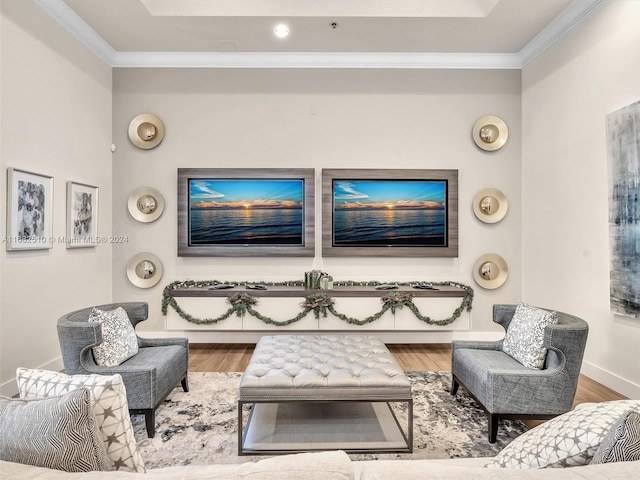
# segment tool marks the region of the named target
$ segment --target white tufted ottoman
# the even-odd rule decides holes
[[[373,336],[348,335],[279,335],[262,337],[257,344],[248,366],[241,379],[238,404],[238,454],[284,453],[335,448],[330,441],[297,444],[296,438],[305,440],[312,437],[312,430],[320,432],[325,428],[324,435],[330,437],[332,427],[337,435],[340,428],[351,429],[346,423],[352,422],[363,442],[348,441],[339,448],[352,452],[373,451],[412,452],[413,404],[410,381],[382,341]],[[382,430],[389,430],[389,425],[376,429],[367,424],[364,419],[368,414],[380,420],[391,418],[402,439],[401,446],[397,442],[388,444],[373,441],[373,449],[367,442],[367,437],[383,436]],[[277,447],[244,446],[249,435],[252,444],[260,443],[260,438],[273,435],[277,416],[289,426],[280,427],[280,437],[288,437],[285,446],[281,441]],[[407,433],[403,432],[389,402],[400,402],[407,405]],[[250,416],[243,433],[243,408],[244,404],[253,404]],[[256,427],[251,424],[257,421],[266,424]],[[271,426],[266,426],[269,415],[272,419]],[[248,433],[252,428],[259,432]]]

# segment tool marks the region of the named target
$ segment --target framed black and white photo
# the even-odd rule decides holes
[[[66,242],[67,248],[72,248],[93,247],[97,245],[98,198],[98,188],[94,186],[69,181],[67,184],[67,223]]]
[[[6,247],[8,251],[19,250],[32,250],[52,248],[53,244],[52,218],[53,214],[53,177],[34,173],[8,167],[7,178],[7,228]]]

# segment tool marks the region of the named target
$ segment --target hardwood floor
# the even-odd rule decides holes
[[[253,352],[254,344],[192,344],[190,350],[190,372],[240,372],[244,371]],[[449,371],[451,367],[451,352],[449,344],[390,344],[388,349],[393,353],[401,367],[406,371]],[[574,402],[574,406],[580,403],[625,399],[625,397],[581,374]]]

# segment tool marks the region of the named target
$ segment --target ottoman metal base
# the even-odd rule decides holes
[[[257,344],[251,360],[241,380],[238,404],[238,455],[271,454],[341,449],[351,453],[372,452],[382,453],[397,452],[413,452],[413,402],[410,382],[384,344],[377,337],[320,335],[300,336],[283,335],[263,338]],[[390,404],[398,402],[406,405],[406,431],[400,424]],[[245,428],[243,419],[247,404],[252,404],[251,412]]]
[[[406,435],[389,402],[295,402],[284,403],[259,403],[253,404],[243,436],[239,440],[242,446],[239,455],[268,455],[331,450],[342,450],[348,453],[411,453],[412,419],[407,417]],[[413,410],[408,407],[408,414]]]

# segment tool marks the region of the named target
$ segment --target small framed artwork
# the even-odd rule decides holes
[[[95,247],[97,243],[98,199],[98,188],[94,186],[69,181],[67,184],[67,229],[66,242],[67,248],[72,248]]]
[[[19,250],[32,250],[52,248],[53,244],[52,218],[53,214],[53,177],[34,173],[8,167],[7,180],[7,228],[6,247],[8,251]]]

